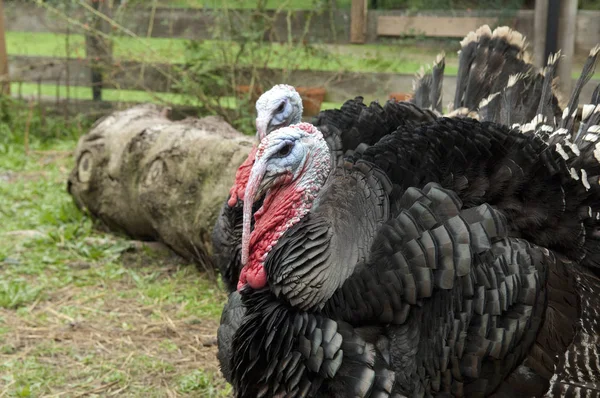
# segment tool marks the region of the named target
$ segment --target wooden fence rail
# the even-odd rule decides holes
[[[413,36],[417,35],[441,37],[461,37],[480,24],[487,23],[494,25],[498,23],[507,23],[533,39],[533,27],[534,13],[531,9],[514,12],[481,10],[476,12],[458,11],[433,11],[414,13],[392,10],[371,10],[365,11],[358,6],[355,12],[366,19],[363,43],[376,43],[387,37]],[[166,38],[174,38],[203,40],[212,38],[211,27],[215,25],[215,11],[208,9],[152,8],[144,7],[127,7],[112,10],[112,17],[126,29],[141,37]],[[286,41],[289,33],[294,37],[302,36],[308,16],[312,19],[307,38],[310,42],[343,44],[351,42],[351,10],[327,10],[320,13],[305,10],[278,12],[269,9],[266,14],[274,19],[273,29],[269,34],[270,39],[277,41]],[[67,22],[45,8],[21,1],[6,3],[6,31],[67,33]],[[600,11],[585,11],[580,10],[577,15],[576,38],[576,47],[578,51],[587,51],[600,41]],[[85,23],[89,15],[82,8],[77,8],[68,14],[71,18]],[[249,10],[236,10],[242,19],[249,17],[255,11]],[[77,27],[70,27],[70,33],[77,32]]]
[[[288,75],[282,69],[270,69],[263,72],[265,82],[275,84],[285,80],[290,84],[297,86],[322,86],[327,88],[327,100],[331,102],[342,102],[357,95],[361,95],[382,101],[386,100],[391,92],[410,91],[414,74],[385,73],[339,72],[304,70],[297,70]],[[91,87],[90,72],[90,64],[84,59],[76,59],[37,57],[12,57],[10,66],[12,78],[16,81],[35,83]],[[144,64],[132,61],[123,63],[104,79],[103,88],[139,90],[161,93],[174,93],[178,92],[171,77],[177,78],[177,70],[181,65],[161,64]],[[444,80],[444,105],[453,98],[455,77],[447,76]],[[584,88],[582,98],[589,99],[598,81],[592,79]],[[210,93],[216,96],[221,94],[216,87]],[[66,71],[69,68],[68,81]]]
[[[288,74],[283,69],[269,69],[262,71],[261,75],[265,82],[272,84],[278,83],[284,80],[290,84],[297,86],[326,86],[328,101],[337,102],[343,101],[359,93],[365,93],[369,96],[378,96],[383,99],[391,92],[403,88],[408,92],[414,75],[390,73],[340,72],[305,70],[295,70]],[[11,58],[10,73],[13,81],[48,84],[90,87],[94,84],[90,81],[91,65],[87,59],[78,59],[17,56]],[[177,88],[173,86],[179,76],[178,71],[184,66],[169,64],[148,64],[132,61],[120,63],[118,67],[108,69],[103,80],[103,88],[178,93]],[[213,95],[222,95],[216,86],[210,90]],[[248,80],[240,83],[245,84],[250,80],[248,71]],[[240,75],[244,77],[244,69]],[[69,79],[67,80],[67,68]]]

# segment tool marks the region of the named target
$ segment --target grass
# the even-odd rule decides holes
[[[422,65],[431,64],[439,49],[417,46],[417,39],[405,39],[393,44],[361,45],[334,45],[316,44],[310,47],[290,47],[276,43],[256,50],[262,54],[249,57],[241,57],[239,61],[240,65],[249,65],[256,59],[267,59],[264,66],[271,68],[284,68],[340,72],[381,72],[413,75]],[[85,40],[83,35],[69,35],[69,49],[65,46],[66,35],[50,33],[6,32],[7,50],[9,55],[80,58],[85,58]],[[163,63],[170,64],[186,62],[186,39],[114,37],[113,53],[115,61],[142,61],[150,63]],[[446,57],[445,75],[454,76],[457,72],[458,61],[456,53],[458,41],[452,41],[445,45]],[[212,40],[206,40],[199,44],[208,53],[228,48],[231,54],[238,48],[238,44],[229,42],[225,43]],[[572,75],[575,79],[579,76],[584,59],[577,59]],[[600,70],[592,78],[600,80]]]
[[[188,103],[191,99],[179,94],[167,93],[149,93],[144,91],[117,89],[103,89],[102,94],[103,100],[119,102],[152,102],[163,101],[170,104],[183,104]],[[41,84],[38,88],[38,85],[33,83],[11,83],[11,92],[17,95],[21,93],[24,97],[40,95],[50,97],[66,98],[67,95],[65,86],[53,84]],[[84,99],[82,100],[92,99],[92,91],[90,87],[72,86],[69,89],[69,99]]]
[[[418,48],[400,43],[393,45],[315,45],[311,47],[291,47],[276,43],[258,50],[261,54],[251,58],[243,57],[238,61],[242,65],[248,65],[255,59],[269,59],[265,66],[272,68],[287,68],[329,71],[371,72],[381,72],[413,74],[421,65],[432,62],[437,50]],[[65,46],[66,35],[49,33],[6,32],[7,49],[8,55],[85,58],[85,41],[83,35],[69,35],[69,51]],[[181,39],[116,37],[114,41],[113,53],[115,60],[126,61],[139,61],[161,63],[182,63],[186,61],[186,46],[187,40]],[[236,43],[205,40],[200,45],[207,52],[216,52],[225,47],[232,53],[239,48]],[[447,74],[452,75],[456,74],[456,52],[447,52]],[[292,65],[290,60],[295,60]]]
[[[220,376],[216,359],[216,330],[225,295],[221,289],[190,265],[161,249],[100,232],[94,228],[92,221],[75,207],[66,190],[66,178],[73,165],[72,153],[79,130],[70,126],[70,133],[61,139],[32,137],[27,155],[22,144],[22,117],[16,117],[11,125],[0,124],[0,269],[0,396],[20,397],[47,396],[113,395],[162,397],[179,395],[186,396],[221,397],[230,395],[230,389]],[[60,131],[60,121],[46,121]]]
[[[256,8],[257,0],[230,0],[226,1],[218,0],[157,0],[157,5],[162,7],[185,8],[216,8],[223,7],[224,3],[230,8],[243,9],[252,9]],[[276,9],[281,8],[287,10],[300,10],[313,9],[323,1],[317,0],[267,0],[265,3],[265,9]],[[350,8],[351,0],[336,0],[336,7],[340,9],[345,8]],[[141,0],[141,4],[149,4],[145,0]]]
[[[102,89],[102,97],[103,101],[122,102],[164,102],[165,104],[182,105],[187,105],[192,104],[199,107],[201,103],[197,98],[181,94],[149,92],[137,90],[111,89]],[[53,84],[43,84],[39,85],[32,83],[11,83],[11,92],[15,95],[20,95],[24,97],[37,98],[37,95],[56,98],[66,98],[67,95],[65,86]],[[80,100],[92,100],[92,92],[91,87],[73,86],[69,88],[69,98]],[[234,108],[237,104],[237,99],[233,97],[221,97],[220,102],[221,106],[225,108]],[[322,102],[322,109],[331,109],[341,107],[342,103],[332,102]]]

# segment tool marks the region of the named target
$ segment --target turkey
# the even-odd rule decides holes
[[[330,170],[327,147],[317,129],[302,124],[275,132],[260,145],[248,185],[244,214],[250,216],[253,196],[268,191],[251,233],[245,216],[242,256],[241,297],[246,310],[233,339],[229,367],[237,396],[392,396],[450,394],[457,396],[542,396],[548,388],[558,392],[576,388],[600,393],[600,369],[591,359],[598,355],[599,331],[597,310],[600,281],[588,267],[598,262],[596,242],[586,240],[586,231],[597,228],[598,186],[573,177],[557,147],[548,147],[540,138],[492,123],[463,119],[442,119],[417,128],[404,127],[386,137],[350,163]],[[588,175],[598,176],[600,169],[594,156],[595,144],[583,143],[577,160]],[[560,380],[574,375],[584,384],[577,387]],[[585,350],[564,355],[578,341]],[[584,134],[598,138],[591,127]]]
[[[341,160],[345,154],[376,142],[384,135],[392,132],[400,125],[418,122],[427,122],[438,118],[432,111],[421,109],[413,104],[405,102],[388,102],[382,107],[374,101],[368,106],[363,103],[362,98],[359,97],[353,100],[346,101],[339,110],[329,110],[321,112],[315,119],[315,123],[322,132],[330,150],[331,161],[334,165]],[[242,211],[244,192],[251,167],[254,162],[257,146],[254,146],[245,162],[239,167],[236,176],[235,182],[230,191],[230,196],[224,204],[219,215],[212,234],[213,247],[213,261],[219,270],[226,287],[230,292],[236,289],[241,267],[240,262],[240,250]],[[374,131],[369,131],[360,127],[376,119],[381,129]],[[260,207],[260,200],[256,208]],[[362,133],[368,131],[369,135]]]
[[[501,396],[571,396],[600,394],[598,290],[598,247],[600,151],[600,108],[596,92],[590,105],[586,105],[574,142],[575,123],[568,111],[557,129],[543,116],[548,112],[541,100],[531,131],[524,132],[491,122],[443,118],[420,126],[406,124],[335,167],[323,135],[312,125],[302,124],[277,130],[261,141],[248,180],[244,205],[240,293],[228,303],[240,311],[230,331],[234,335],[227,356],[219,359],[238,396],[404,396],[408,395]],[[520,104],[488,101],[489,115],[514,112]],[[513,78],[501,95],[506,95],[519,81]],[[261,208],[253,211],[253,202],[264,197]]]
[[[434,66],[437,89],[432,89],[428,75],[421,75],[415,85],[415,94],[412,102],[387,101],[383,107],[373,101],[368,107],[360,97],[345,102],[340,109],[322,111],[312,122],[322,133],[330,149],[333,165],[342,160],[343,156],[377,142],[383,136],[390,133],[401,125],[430,122],[440,116],[439,107],[431,107],[429,100],[441,105],[441,83],[443,76],[443,57],[439,56]],[[498,28],[493,31],[486,25],[468,35],[461,43],[462,47],[461,54],[468,53],[468,57],[461,56],[459,70],[462,74],[457,81],[457,89],[465,92],[456,103],[456,115],[473,114],[484,96],[499,91],[499,87],[506,85],[511,73],[521,73],[524,93],[530,90],[531,81],[539,82],[544,77],[535,71],[530,63],[526,62],[525,41],[521,34],[506,27]],[[256,146],[239,169],[229,197],[223,206],[213,231],[213,262],[219,270],[226,288],[230,293],[236,289],[241,267],[240,260],[242,211],[244,191],[255,156]],[[300,122],[302,115],[302,100],[294,88],[288,85],[281,84],[275,86],[260,97],[256,105],[257,113],[256,124],[258,140],[262,139],[275,129]],[[549,99],[553,100],[552,107],[546,107],[556,113],[561,113],[555,97],[551,90]],[[479,91],[471,88],[491,80],[497,81],[495,85],[485,85]],[[375,120],[379,124],[378,130],[365,128]],[[517,119],[522,123],[530,121],[531,117]],[[535,98],[539,97],[536,92],[528,97]],[[262,204],[258,200],[255,210]]]

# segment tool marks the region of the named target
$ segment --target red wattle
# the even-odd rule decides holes
[[[237,286],[237,290],[240,290],[246,283],[252,288],[257,290],[262,288],[267,285],[267,277],[264,268],[263,264],[258,264],[254,266],[245,266],[241,271],[239,279]]]
[[[253,289],[257,290],[263,288],[267,283],[267,279],[263,264],[254,269],[246,275],[247,282]]]
[[[241,271],[237,288],[241,289],[246,283],[254,289],[261,289],[267,285],[267,276],[263,264],[264,258],[280,237],[285,228],[278,228],[283,226],[297,215],[299,206],[302,200],[303,191],[294,186],[284,185],[282,187],[276,188],[266,197],[260,210],[254,214],[255,220],[254,229],[250,237],[250,246],[248,262]]]
[[[238,200],[243,200],[246,187],[247,183],[249,179],[252,167],[255,161],[256,154],[257,150],[257,145],[254,145],[249,154],[247,158],[239,167],[236,172],[236,176],[234,184],[230,190],[230,197],[228,201],[228,206],[233,207],[235,206]]]

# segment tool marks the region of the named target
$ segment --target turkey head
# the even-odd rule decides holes
[[[256,104],[257,117],[255,122],[257,131],[256,135],[258,142],[266,136],[274,130],[278,128],[287,126],[301,122],[303,110],[302,99],[295,89],[291,86],[279,83],[260,96]],[[230,197],[227,202],[229,206],[233,208],[239,200],[243,200],[244,196],[244,192],[249,178],[251,168],[254,162],[257,149],[255,145],[245,161],[238,169],[236,173],[235,183],[230,190]]]
[[[261,140],[273,131],[277,129],[301,122],[302,115],[303,111],[302,100],[299,94],[292,86],[284,84],[278,84],[273,87],[262,95],[257,101],[256,106],[257,116],[256,121],[257,135],[257,139]]]
[[[264,268],[264,262],[268,253],[286,231],[295,224],[311,209],[313,200],[325,181],[331,169],[331,160],[328,147],[321,134],[312,124],[303,123],[280,129],[267,136],[257,148],[255,161],[250,173],[244,201],[243,218],[242,248],[241,259],[243,266],[238,284],[238,291],[246,284],[255,289],[263,288],[267,283],[267,277]],[[255,221],[254,230],[250,232],[253,202],[266,193],[263,205],[254,215]]]

